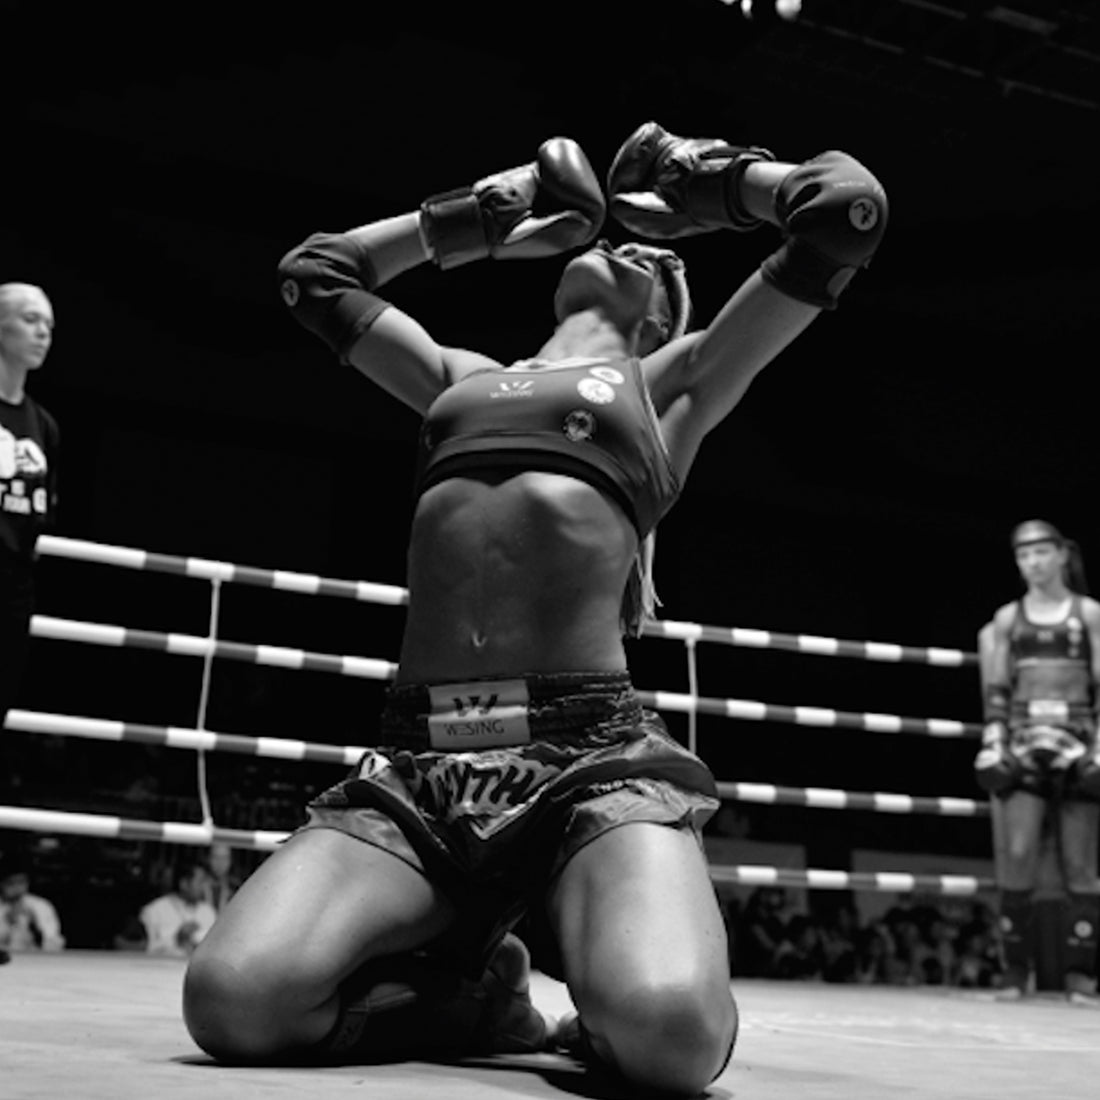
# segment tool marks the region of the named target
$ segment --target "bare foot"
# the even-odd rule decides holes
[[[533,1006],[530,995],[530,959],[528,950],[519,938],[509,932],[490,960],[482,984],[486,994],[485,1012],[478,1030],[480,1034],[479,1045],[486,1053],[525,1053],[549,1049],[557,1028],[557,1020]]]

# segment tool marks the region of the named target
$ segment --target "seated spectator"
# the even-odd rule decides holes
[[[184,863],[176,870],[175,889],[154,899],[141,909],[139,916],[146,933],[146,951],[151,954],[188,957],[213,925],[217,914],[207,897],[210,876],[205,867],[197,863]]]
[[[937,910],[931,915],[928,923],[922,930],[925,949],[922,959],[924,982],[931,985],[957,985],[957,928]]]
[[[211,845],[206,862],[206,868],[209,874],[209,882],[208,899],[219,914],[242,883],[240,877],[236,872],[233,863],[233,849],[227,844],[219,842]]]
[[[1000,986],[1002,970],[999,950],[992,931],[970,923],[960,931],[958,943],[955,984],[961,988],[976,989],[990,989]]]
[[[758,887],[750,896],[741,915],[736,937],[737,950],[736,971],[738,975],[748,977],[774,977],[777,954],[786,934],[786,923],[783,913],[786,906],[786,890],[781,887]]]
[[[861,984],[898,984],[899,968],[895,939],[889,926],[884,920],[875,920],[857,934],[857,964],[854,981]]]
[[[836,906],[820,928],[821,947],[823,956],[822,978],[827,982],[842,983],[855,981],[858,963],[856,939],[858,934],[858,917],[851,904],[845,903]]]
[[[888,912],[886,919],[892,931],[895,947],[894,965],[890,968],[891,984],[918,985],[925,984],[926,978],[925,964],[929,950],[923,938],[920,925],[914,916],[899,916],[891,920]]]
[[[805,914],[794,914],[787,923],[784,938],[775,956],[774,976],[786,979],[806,980],[821,979],[823,975],[824,959],[817,925]]]
[[[26,865],[11,858],[0,865],[0,951],[9,952],[36,951],[59,951],[66,947],[57,910],[50,901],[30,892],[30,874]]]

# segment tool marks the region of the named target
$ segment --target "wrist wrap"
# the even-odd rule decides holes
[[[983,712],[985,722],[1007,722],[1010,710],[1011,694],[1007,685],[999,684],[990,684],[986,689]]]
[[[443,271],[476,260],[483,259],[491,255],[480,204],[472,189],[465,187],[431,196],[421,204],[422,226],[434,260]]]

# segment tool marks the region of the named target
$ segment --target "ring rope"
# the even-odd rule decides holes
[[[289,834],[284,832],[219,828],[208,824],[194,824],[182,822],[156,822],[102,815],[0,806],[0,827],[45,832],[92,836],[110,839],[127,839],[202,846],[223,842],[235,847],[253,850],[275,850]]]
[[[325,578],[317,575],[264,569],[199,558],[168,555],[51,535],[40,535],[36,546],[40,554],[204,579],[236,582],[313,595],[327,595],[398,606],[408,603],[407,587]],[[965,667],[977,665],[977,653],[941,647],[917,647],[867,641],[849,641],[812,635],[783,634],[763,630],[709,626],[671,620],[656,620],[645,625],[644,635],[684,641],[691,639],[752,648],[773,648],[815,655],[850,657],[889,662],[918,662],[943,667]]]
[[[980,724],[937,718],[914,718],[883,714],[839,711],[827,708],[783,705],[744,700],[698,697],[688,694],[639,690],[637,694],[642,703],[657,710],[687,713],[693,711],[729,718],[792,724],[805,726],[853,728],[871,732],[924,734],[945,738],[980,737]]]
[[[980,891],[995,889],[995,881],[992,877],[951,875],[927,875],[898,872],[849,872],[815,869],[806,870],[760,866],[741,866],[713,865],[711,869],[713,882],[743,885],[772,885],[814,889],[867,890],[891,892],[913,892],[965,896],[972,896]]]
[[[108,646],[129,646],[189,656],[216,656],[229,659],[291,669],[320,671],[378,680],[393,679],[399,666],[381,659],[316,653],[291,648],[229,642],[183,634],[167,633],[33,615],[31,629],[33,636]],[[979,737],[982,729],[979,724],[936,718],[925,719],[882,714],[838,711],[826,708],[781,705],[744,700],[698,697],[688,694],[638,690],[640,702],[661,711],[710,714],[722,717],[819,727],[853,728],[873,732],[926,734],[939,737]]]
[[[971,799],[930,796],[912,796],[904,794],[877,792],[854,792],[823,788],[803,788],[781,787],[765,784],[718,781],[717,786],[720,797],[727,800],[769,804],[793,805],[814,808],[867,810],[890,813],[914,813],[975,818],[991,816],[988,803]]]
[[[977,654],[951,648],[906,646],[868,641],[849,641],[820,636],[785,634],[756,629],[709,626],[671,620],[656,620],[645,625],[644,634],[678,640],[700,640],[742,647],[779,649],[813,655],[847,657],[887,662],[913,662],[945,667],[977,666]]]
[[[285,832],[236,830],[178,822],[153,822],[102,815],[69,813],[0,806],[0,827],[96,836],[102,838],[131,839],[203,846],[222,841],[235,847],[273,851],[290,834]],[[710,866],[712,881],[742,885],[777,885],[811,889],[862,890],[968,895],[993,887],[994,879],[974,876],[921,875],[898,872],[848,872],[818,869],[805,870],[751,865],[715,865]]]
[[[219,751],[270,758],[331,764],[349,767],[357,763],[364,751],[363,747],[330,745],[276,737],[256,737],[169,726],[159,726],[14,709],[8,712],[5,728],[26,732],[73,736],[86,739],[136,743],[202,751]]]
[[[24,732],[58,734],[96,740],[138,743],[201,751],[222,751],[253,756],[351,766],[356,765],[367,748],[353,745],[338,746],[280,738],[225,734],[202,729],[158,726],[13,709],[7,716],[5,728]],[[852,792],[822,788],[795,788],[743,782],[717,782],[718,795],[725,800],[836,809],[865,809],[879,812],[978,817],[989,817],[989,805],[970,799],[914,796],[881,792]]]
[[[62,619],[35,614],[31,619],[32,636],[107,646],[141,648],[188,656],[205,657],[210,655],[222,658],[290,669],[331,672],[361,678],[380,680],[391,679],[397,674],[397,664],[386,660],[355,656],[322,654],[291,648],[232,642],[184,634],[156,632],[124,627]]]
[[[408,603],[408,590],[402,587],[368,582],[330,579],[311,574],[277,570],[269,570],[201,558],[175,556],[57,536],[39,535],[36,546],[40,554],[134,569],[188,576],[193,578],[246,584],[305,594],[341,597],[379,604],[401,605]]]

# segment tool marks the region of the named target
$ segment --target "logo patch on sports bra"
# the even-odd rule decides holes
[[[489,393],[490,399],[505,398],[527,398],[533,396],[534,390],[534,380],[508,381],[498,381],[497,389]]]
[[[562,429],[564,434],[570,441],[577,442],[588,440],[595,434],[596,424],[596,419],[592,413],[587,410],[573,410],[564,419]]]
[[[528,721],[528,689],[523,679],[434,685],[429,687],[432,711],[428,718],[430,743],[436,750],[461,752],[528,744],[531,739]]]
[[[1084,633],[1084,626],[1080,619],[1075,616],[1071,615],[1066,623],[1068,636],[1069,653],[1069,657],[1073,658],[1077,658],[1081,656],[1081,649]]]
[[[599,366],[590,368],[589,373],[600,380],[616,385],[620,385],[624,383],[625,377],[620,371],[612,367]]]
[[[586,377],[578,381],[577,386],[578,391],[582,397],[594,404],[602,405],[611,403],[615,398],[615,391],[610,385],[596,378]]]

